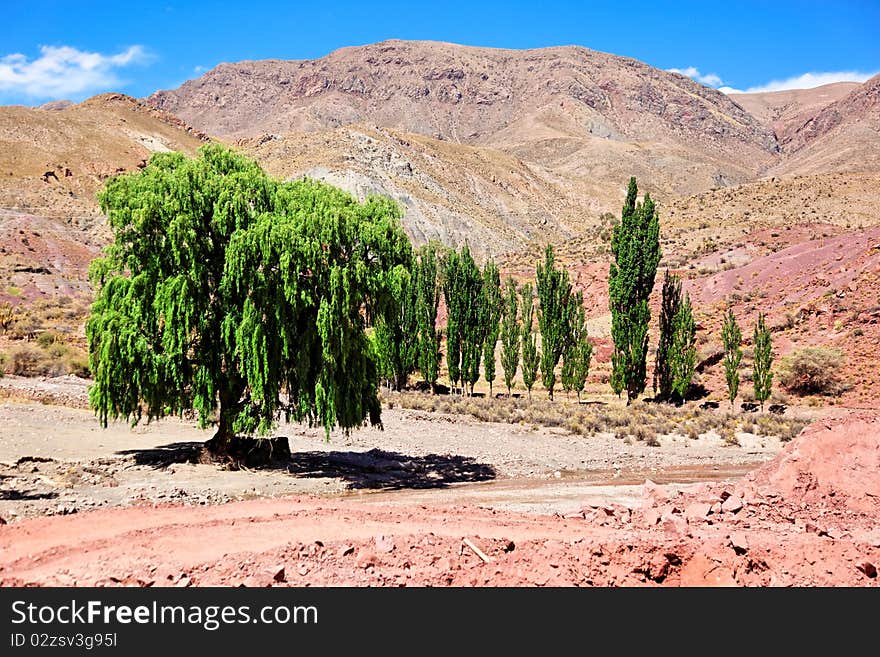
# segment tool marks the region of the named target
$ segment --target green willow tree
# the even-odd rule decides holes
[[[103,257],[93,263],[90,274],[98,292],[86,328],[94,384],[89,391],[90,403],[104,427],[110,419],[125,418],[134,423],[195,410],[203,427],[216,418],[217,430],[207,447],[225,454],[236,434],[267,434],[280,416],[330,429],[381,423],[377,365],[365,331],[365,318],[385,312],[391,298],[394,271],[411,265],[411,246],[400,224],[400,210],[389,199],[371,198],[362,204],[343,191],[314,181],[277,182],[266,176],[257,164],[215,143],[204,147],[194,160],[177,153],[155,154],[143,171],[111,178],[98,197],[114,236]]]
[[[626,390],[628,404],[645,390],[646,383],[646,363],[648,348],[648,329],[650,321],[649,297],[653,289],[657,268],[660,260],[659,223],[655,204],[647,193],[643,202],[637,202],[638,189],[635,178],[631,178],[621,216],[621,222],[614,227],[611,246],[614,259],[609,270],[609,298],[612,321],[611,329],[613,342],[611,385],[617,395]]]
[[[753,341],[754,347],[753,376],[754,397],[760,403],[762,412],[766,401],[770,397],[773,375],[771,369],[773,360],[772,349],[772,339],[770,331],[766,326],[764,313],[759,313],[757,322],[754,331]]]
[[[489,393],[491,398],[493,391],[493,385],[496,373],[495,353],[500,331],[500,321],[503,308],[499,270],[491,258],[484,267],[483,274],[483,317],[485,324],[484,328],[485,336],[483,344],[483,362],[484,378],[489,384]]]
[[[519,308],[517,287],[513,277],[507,277],[504,284],[501,326],[501,362],[506,386],[510,397],[519,363],[520,347],[520,329],[517,316]]]
[[[723,363],[730,404],[732,409],[738,393],[740,381],[739,369],[743,356],[742,345],[742,333],[731,308],[724,318],[722,329],[722,339],[724,350],[724,356]]]
[[[556,267],[552,245],[546,245],[544,263],[537,266],[536,278],[539,301],[538,319],[541,336],[541,357],[540,361],[542,381],[552,401],[556,377],[555,369],[562,355],[571,332],[572,292],[567,271]]]
[[[522,353],[522,378],[530,400],[533,386],[536,380],[539,364],[539,356],[536,337],[534,330],[534,289],[531,283],[526,283],[522,289],[521,315],[522,319],[521,331]]]
[[[431,385],[434,392],[439,375],[441,331],[436,327],[437,314],[441,289],[439,278],[438,246],[432,242],[419,249],[416,265],[418,288],[417,297],[418,367],[425,381]]]

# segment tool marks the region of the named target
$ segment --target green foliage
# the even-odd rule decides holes
[[[502,343],[501,360],[506,387],[510,396],[519,362],[520,348],[520,329],[517,316],[519,303],[516,282],[509,276],[504,282],[501,328],[501,339]]]
[[[742,360],[743,352],[741,348],[742,340],[742,333],[731,308],[725,317],[722,327],[722,340],[724,348],[724,356],[723,363],[728,391],[729,400],[732,408],[738,393],[740,380],[739,369]]]
[[[503,308],[499,271],[494,262],[490,259],[484,267],[483,276],[482,316],[484,323],[483,361],[484,377],[489,384],[490,397],[492,396],[493,384],[495,377],[495,353],[500,331],[500,321]]]
[[[573,309],[569,337],[562,355],[563,363],[561,373],[561,381],[564,390],[568,393],[573,391],[577,394],[579,400],[587,379],[591,362],[593,346],[589,339],[583,302],[582,294],[578,293],[571,298]]]
[[[313,181],[278,182],[267,177],[256,164],[220,145],[210,144],[192,160],[179,153],[156,153],[142,171],[111,178],[98,198],[115,237],[102,258],[94,262],[90,274],[98,291],[86,329],[94,383],[89,400],[105,427],[109,419],[123,417],[134,423],[195,410],[203,427],[210,423],[219,405],[218,430],[210,446],[224,452],[235,433],[267,433],[280,416],[330,429],[360,427],[368,417],[374,425],[380,422],[377,363],[366,334],[366,318],[386,316],[394,311],[393,294],[399,271],[411,265],[411,246],[401,227],[399,208],[388,199],[374,197],[361,204],[344,191]]]
[[[444,297],[446,301],[448,314],[447,327],[447,366],[454,386],[459,380],[464,384],[469,384],[472,392],[473,386],[479,378],[479,368],[485,335],[486,325],[482,275],[466,244],[459,253],[453,252],[448,255],[445,265]]]
[[[389,282],[392,293],[385,309],[376,319],[375,332],[379,371],[381,376],[393,382],[398,390],[405,388],[410,374],[414,371],[417,365],[419,341],[418,306],[419,281],[417,277],[419,269],[412,274],[404,267],[398,266],[390,273]]]
[[[521,294],[522,298],[521,309],[522,324],[521,328],[522,334],[522,378],[530,399],[532,389],[537,377],[539,362],[536,337],[533,329],[534,325],[534,290],[531,283],[527,283],[523,286]]]
[[[12,326],[20,319],[21,315],[17,308],[6,302],[0,303],[0,330],[3,334],[7,333]]]
[[[794,351],[781,360],[779,374],[781,384],[789,391],[799,395],[817,394],[822,395],[837,395],[842,393],[846,387],[840,381],[844,360],[843,354],[840,350],[821,347],[805,347]]]
[[[612,389],[619,395],[625,389],[629,403],[643,392],[646,384],[646,363],[650,314],[648,300],[652,290],[660,258],[659,235],[659,222],[655,205],[647,193],[642,203],[636,202],[638,190],[635,178],[631,178],[621,217],[621,223],[615,226],[612,238],[612,253],[614,257],[609,273],[609,297],[612,316],[612,337],[614,344],[611,381]]]
[[[439,374],[441,333],[436,324],[437,313],[441,288],[439,278],[438,246],[432,242],[419,249],[416,265],[416,277],[418,289],[417,300],[418,350],[418,365],[423,377],[433,388],[437,381]]]
[[[541,357],[540,361],[542,382],[552,400],[556,380],[555,369],[570,339],[573,306],[572,301],[572,291],[567,271],[556,268],[552,245],[546,245],[544,265],[538,264],[536,273],[537,291],[540,303],[538,315],[538,319],[541,335]]]
[[[670,359],[671,351],[673,347],[675,318],[681,306],[681,283],[678,277],[670,274],[668,268],[664,275],[661,299],[661,307],[659,321],[659,337],[653,379],[653,386],[655,397],[659,400],[668,401],[672,398],[673,386],[672,369]]]
[[[693,378],[696,365],[696,327],[689,295],[686,294],[674,317],[673,326],[673,339],[670,351],[670,366],[673,397],[678,400],[684,400]]]
[[[773,375],[771,369],[773,359],[771,334],[765,323],[765,317],[763,313],[759,313],[758,319],[754,331],[754,339],[753,383],[755,400],[759,402],[763,411],[764,402],[770,397]]]

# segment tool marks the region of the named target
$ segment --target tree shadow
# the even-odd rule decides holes
[[[0,500],[7,501],[28,501],[54,499],[58,497],[58,493],[54,492],[45,492],[41,493],[37,492],[25,492],[17,490],[0,490]]]
[[[320,478],[340,478],[347,482],[349,489],[395,490],[444,488],[454,483],[476,482],[492,480],[498,475],[492,465],[477,462],[472,457],[431,454],[417,457],[374,449],[367,452],[342,451],[322,452],[297,452],[292,455],[288,471],[296,476]]]
[[[162,469],[174,464],[183,463],[197,463],[203,451],[205,443],[201,442],[177,442],[151,448],[141,449],[134,449],[117,451],[116,454],[124,456],[133,456],[136,464],[152,467],[156,469]]]

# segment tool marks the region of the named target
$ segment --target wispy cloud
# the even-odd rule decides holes
[[[667,69],[667,71],[681,74],[697,81],[705,85],[713,87],[720,87],[723,83],[722,79],[715,73],[701,74],[699,70],[696,67],[690,66],[682,69],[676,68]]]
[[[720,76],[714,73],[702,74],[697,67],[691,66],[684,68],[671,68],[667,71],[681,74],[708,86],[713,87],[726,94],[770,92],[797,89],[808,89],[832,83],[848,81],[862,83],[879,72],[840,71],[836,72],[810,72],[780,80],[775,80],[765,84],[742,89],[736,88],[726,85]]]
[[[785,79],[772,81],[766,84],[748,88],[744,92],[749,93],[769,92],[796,89],[808,89],[839,82],[856,82],[861,83],[876,75],[878,71],[866,73],[855,71],[842,71],[838,72],[810,72]],[[735,91],[728,91],[720,89],[726,93],[742,93]]]
[[[125,83],[116,75],[116,69],[147,61],[149,57],[142,46],[134,45],[117,54],[106,54],[82,51],[69,46],[40,46],[40,57],[31,60],[20,52],[0,57],[0,94],[35,99],[77,98],[89,93],[120,87]]]

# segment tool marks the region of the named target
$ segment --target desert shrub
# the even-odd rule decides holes
[[[8,359],[6,352],[0,352],[0,377],[2,377],[5,373],[6,364]]]
[[[781,360],[779,372],[780,381],[785,388],[793,393],[801,395],[817,394],[822,395],[839,395],[844,389],[840,380],[840,375],[844,362],[843,354],[840,350],[821,347],[806,347],[796,350]]]
[[[12,351],[10,361],[10,370],[12,374],[23,376],[35,376],[43,373],[42,368],[44,361],[44,355],[43,351],[36,347],[31,345],[21,345]]]
[[[61,337],[54,331],[47,330],[39,334],[36,341],[39,347],[46,349],[55,344],[60,343]]]

